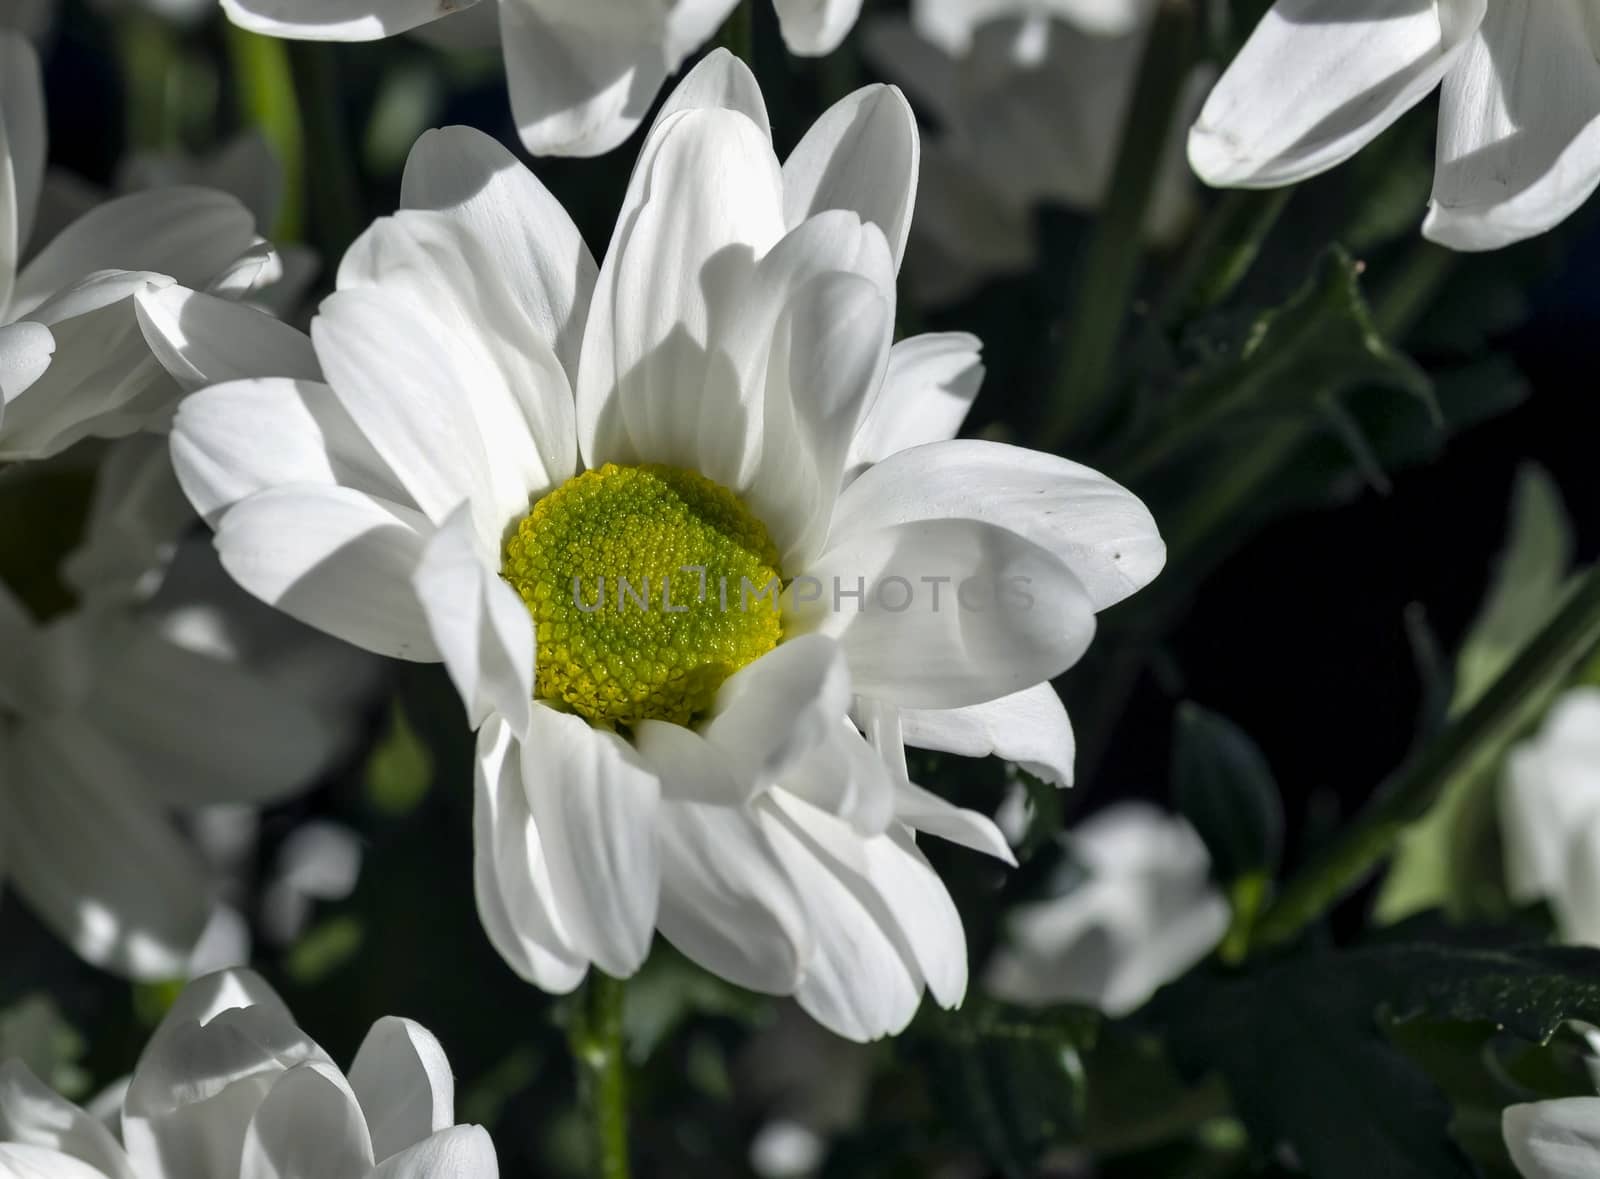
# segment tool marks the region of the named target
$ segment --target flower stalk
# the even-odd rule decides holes
[[[1148,212],[1194,51],[1196,19],[1192,0],[1163,0],[1158,8],[1140,66],[1137,87],[1122,130],[1119,152],[1101,216],[1097,220],[1067,311],[1062,357],[1043,429],[1049,445],[1057,449],[1069,435],[1082,436],[1100,427],[1107,411],[1114,366],[1125,317],[1139,272]]]
[[[282,168],[283,194],[276,225],[260,228],[279,242],[299,241],[304,237],[306,194],[306,150],[302,116],[294,85],[286,42],[256,34],[228,22],[222,28],[239,104],[251,125],[258,129],[276,155]]]
[[[593,1154],[593,1173],[600,1179],[629,1179],[626,1076],[623,1043],[624,982],[594,970],[580,997],[580,1006],[569,1030],[569,1044],[577,1069],[581,1102],[589,1120]]]
[[[1351,891],[1392,854],[1404,829],[1426,812],[1454,776],[1468,769],[1486,752],[1503,744],[1525,719],[1525,702],[1542,687],[1564,677],[1600,643],[1600,569],[1600,565],[1583,575],[1565,604],[1473,706],[1449,725],[1390,781],[1331,847],[1294,878],[1257,925],[1250,943],[1254,952],[1285,945]]]

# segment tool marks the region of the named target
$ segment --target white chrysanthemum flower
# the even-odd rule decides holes
[[[250,212],[228,195],[196,188],[175,188],[114,199],[71,224],[29,256],[28,249],[45,169],[45,118],[37,58],[28,42],[17,34],[0,32],[0,461],[47,457],[86,437],[116,437],[165,422],[180,391],[151,356],[140,330],[134,304],[140,293],[200,287],[234,299],[277,277],[281,268],[270,247],[256,235]]]
[[[1230,906],[1209,879],[1210,859],[1198,835],[1185,820],[1143,803],[1125,803],[1111,807],[1077,826],[1067,837],[1074,861],[1072,871],[1087,874],[1059,898],[1022,905],[1010,916],[1007,944],[998,952],[985,977],[985,988],[998,997],[1025,1004],[1087,1003],[1118,1017],[1137,1009],[1162,985],[1172,980],[1209,953],[1226,933]]]
[[[351,249],[311,331],[324,379],[232,382],[188,398],[174,423],[173,460],[194,505],[216,528],[222,562],[246,587],[299,618],[379,653],[445,662],[479,731],[477,895],[488,934],[516,970],[550,990],[572,989],[591,963],[622,977],[641,965],[656,927],[699,963],[748,988],[788,995],[841,1034],[866,1039],[904,1026],[927,984],[944,1004],[959,1002],[967,981],[962,929],[951,900],[913,841],[919,829],[1010,858],[994,825],[911,784],[901,744],[1009,755],[1070,773],[1071,731],[1048,679],[1078,660],[1093,634],[1094,612],[1145,584],[1161,567],[1165,549],[1143,504],[1103,476],[1055,457],[991,443],[952,440],[975,387],[976,341],[964,335],[917,337],[892,348],[895,268],[912,210],[918,150],[914,121],[898,91],[872,86],[834,106],[780,166],[756,82],[734,57],[716,52],[684,80],[645,142],[604,265],[597,270],[566,213],[503,147],[465,128],[428,134],[416,146],[404,177],[404,212],[375,224]]]
[[[1600,689],[1587,687],[1572,689],[1555,703],[1536,737],[1511,750],[1498,794],[1508,887],[1511,897],[1520,903],[1549,901],[1564,941],[1600,946]]]
[[[1600,22],[1590,0],[1434,0],[1396,5],[1335,0],[1277,0],[1213,91],[1190,134],[1189,155],[1195,171],[1211,185],[1265,189],[1299,182],[1347,160],[1435,89],[1442,89],[1434,184],[1423,234],[1458,251],[1494,249],[1545,232],[1574,212],[1600,184]]]
[[[1516,1171],[1525,1179],[1580,1179],[1600,1173],[1600,1097],[1581,1096],[1510,1105],[1502,1113],[1502,1134]]]
[[[223,9],[235,24],[268,36],[329,41],[369,41],[416,29],[445,45],[502,43],[513,116],[525,147],[535,154],[594,156],[617,147],[636,129],[653,106],[663,82],[715,34],[740,0],[421,0],[222,0]],[[773,0],[786,47],[799,56],[831,54],[855,24],[862,0]]]
[[[270,653],[254,659],[197,639],[193,620],[198,610],[219,621],[262,610],[235,590],[200,602],[192,595],[150,597],[162,577],[150,565],[171,553],[170,525],[190,517],[175,488],[164,445],[127,444],[102,471],[85,541],[62,565],[62,579],[76,590],[81,604],[41,621],[12,589],[0,584],[0,643],[9,654],[0,673],[0,812],[0,874],[48,925],[89,962],[140,980],[184,976],[213,909],[212,875],[172,822],[174,815],[221,801],[263,803],[307,786],[349,742],[356,689],[367,681],[357,654],[276,618]],[[336,681],[347,693],[339,708],[296,688],[291,672],[314,662],[329,693]],[[10,484],[11,494],[30,476],[26,471]]]
[[[910,19],[918,34],[948,57],[960,58],[973,50],[981,29],[992,22],[1014,20],[1022,26],[1019,43],[1041,45],[1047,25],[1058,20],[1096,38],[1119,38],[1134,33],[1146,25],[1154,7],[1152,0],[911,0]]]
[[[188,985],[148,1042],[120,1101],[110,1112],[113,1128],[44,1087],[18,1060],[0,1064],[0,1174],[42,1179],[251,1179],[264,1176],[325,1175],[351,1179],[496,1179],[498,1166],[492,1142],[482,1127],[455,1123],[454,1081],[445,1053],[431,1032],[409,1020],[386,1016],[371,1027],[347,1074],[298,1026],[282,1001],[260,977],[243,970],[213,974]]]
[[[966,28],[953,53],[949,30],[925,20],[918,6],[911,21],[889,16],[873,21],[866,30],[867,51],[892,79],[910,91],[938,121],[939,136],[924,144],[922,197],[912,231],[906,278],[919,300],[937,303],[961,297],[989,278],[1027,271],[1037,258],[1036,221],[1039,205],[1054,203],[1089,212],[1100,207],[1110,184],[1148,30],[1147,21],[1116,37],[1092,35],[1063,22],[1030,15],[1029,7],[1011,0],[981,26]],[[1145,226],[1152,241],[1165,244],[1181,233],[1193,214],[1195,186],[1183,154],[1183,135],[1209,79],[1198,70],[1177,114]]]

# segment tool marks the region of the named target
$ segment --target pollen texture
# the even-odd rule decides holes
[[[708,709],[720,685],[733,672],[774,648],[781,637],[779,556],[765,528],[730,491],[692,471],[657,465],[624,466],[608,464],[575,477],[537,501],[505,542],[502,576],[518,593],[533,617],[537,640],[535,696],[565,705],[595,723],[628,725],[646,718],[685,724]]]

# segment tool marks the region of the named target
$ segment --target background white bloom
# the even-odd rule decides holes
[[[246,648],[220,646],[215,636],[248,627],[234,612],[259,618],[267,612],[214,579],[206,592],[186,591],[175,581],[170,599],[156,594],[174,547],[172,524],[190,519],[175,489],[163,446],[134,442],[102,471],[84,542],[63,565],[63,579],[79,591],[82,604],[41,622],[9,586],[0,585],[0,639],[9,655],[0,674],[0,792],[7,820],[0,837],[0,873],[45,922],[89,962],[140,980],[183,976],[213,909],[213,879],[172,822],[174,813],[226,800],[261,804],[305,787],[346,747],[367,671],[361,655],[271,617],[271,649],[253,660]],[[322,694],[301,692],[290,676],[295,667],[316,668]],[[197,614],[214,620],[202,636]]]
[[[639,968],[657,928],[697,962],[750,989],[789,995],[838,1033],[865,1040],[904,1027],[926,987],[949,1006],[966,988],[965,940],[954,905],[913,839],[925,831],[1010,859],[994,824],[918,788],[907,778],[903,745],[1010,754],[1070,772],[1071,728],[1047,679],[1077,660],[1093,635],[1093,613],[1154,577],[1165,551],[1144,506],[1103,476],[1060,459],[997,444],[953,440],[975,386],[976,341],[961,335],[919,337],[891,347],[895,272],[913,204],[919,147],[909,109],[895,90],[872,86],[840,101],[779,164],[755,81],[735,58],[714,53],[682,83],[645,142],[605,264],[597,269],[565,213],[502,147],[458,128],[423,137],[407,166],[401,214],[378,222],[348,253],[311,333],[326,382],[271,380],[217,385],[184,402],[173,433],[173,459],[192,502],[215,526],[223,564],[252,592],[310,623],[384,654],[444,661],[479,732],[477,899],[490,938],[515,970],[551,990],[572,989],[592,963],[619,977]],[[840,580],[1022,578],[1036,600],[1025,608],[809,613],[788,601],[782,644],[743,664],[682,724],[662,710],[585,719],[583,697],[534,698],[538,658],[528,608],[501,576],[504,543],[534,503],[561,502],[583,468],[612,480],[610,464],[660,463],[728,489],[770,533],[786,579]],[[550,667],[569,666],[552,628]]]
[[[1436,0],[1399,4],[1344,0],[1277,0],[1212,92],[1190,134],[1189,157],[1197,173],[1212,185],[1263,188],[1295,183],[1347,160],[1434,90],[1442,87],[1434,186],[1423,231],[1429,239],[1462,251],[1497,248],[1551,229],[1584,203],[1600,182],[1600,30],[1587,0]]]
[[[1072,859],[1066,871],[1084,875],[1059,898],[1022,905],[1009,916],[1007,941],[991,963],[983,983],[997,997],[1028,1004],[1076,1002],[1094,1005],[1116,1017],[1138,1009],[1162,984],[1171,981],[1210,952],[1226,931],[1230,907],[1209,879],[1210,859],[1198,835],[1185,820],[1142,803],[1119,803],[1081,823],[1066,836]]]
[[[1513,1163],[1523,1179],[1582,1179],[1600,1172],[1600,1097],[1572,1097],[1511,1105],[1502,1114],[1502,1133]]]
[[[1513,750],[1508,757],[1499,796],[1508,890],[1519,903],[1550,902],[1562,939],[1600,947],[1600,689],[1585,687],[1571,690],[1554,704],[1537,736]]]
[[[346,1075],[297,1024],[278,996],[255,974],[242,970],[213,974],[192,982],[180,995],[143,1051],[113,1121],[121,1140],[91,1115],[48,1090],[18,1060],[0,1064],[0,1172],[57,1179],[247,1179],[263,1176],[327,1175],[347,1179],[494,1179],[499,1170],[492,1143],[482,1127],[455,1124],[454,1081],[442,1047],[428,1031],[410,1020],[388,1017],[373,1025]]]
[[[102,205],[29,253],[44,172],[45,121],[37,58],[28,42],[16,33],[0,33],[0,461],[52,456],[84,437],[119,437],[165,421],[179,391],[150,354],[135,314],[135,297],[150,290],[200,288],[236,299],[282,271],[272,250],[257,236],[249,211],[228,195],[197,188],[174,188],[124,197]]]
[[[1053,21],[1061,21],[1095,37],[1122,37],[1143,27],[1153,9],[1152,0],[911,0],[911,22],[919,34],[949,57],[961,57],[971,51],[982,27],[995,20],[1015,20],[1026,29],[1022,40],[1037,43],[1045,28]]]
[[[535,154],[593,156],[615,148],[635,130],[652,107],[661,86],[689,56],[706,43],[737,6],[733,0],[420,0],[221,0],[228,17],[241,26],[270,36],[333,41],[369,41],[441,22],[439,39],[450,44],[493,36],[495,17],[503,47],[512,108],[524,145]],[[785,44],[792,53],[809,56],[831,53],[855,24],[862,0],[774,0]]]
[[[1115,37],[1042,15],[1035,7],[1015,3],[983,5],[986,23],[966,22],[957,36],[947,20],[956,7],[970,19],[978,5],[917,5],[910,21],[890,16],[873,21],[866,30],[866,47],[873,60],[926,107],[941,130],[924,145],[922,195],[913,228],[906,280],[923,301],[943,302],[966,294],[988,277],[1026,271],[1037,259],[1035,220],[1041,204],[1057,203],[1083,211],[1098,209],[1109,185],[1148,30],[1140,5],[1126,5],[1127,28],[1117,21]],[[1148,214],[1147,233],[1157,243],[1171,242],[1189,222],[1194,208],[1194,184],[1184,157],[1181,130],[1193,116],[1209,78],[1198,70],[1177,113]]]

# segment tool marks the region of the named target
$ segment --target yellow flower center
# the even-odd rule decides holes
[[[539,500],[506,540],[501,575],[520,595],[534,619],[537,641],[535,694],[601,724],[631,724],[648,717],[683,724],[707,710],[727,676],[776,647],[781,637],[779,558],[766,529],[732,492],[692,471],[659,465],[606,466],[579,474]]]

